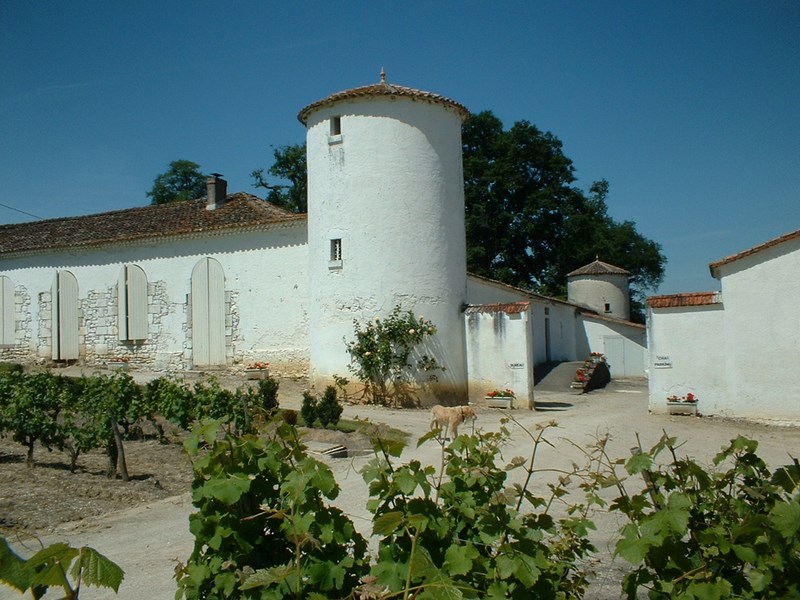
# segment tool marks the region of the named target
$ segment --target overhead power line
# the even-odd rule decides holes
[[[44,220],[44,218],[34,214],[30,213],[2,203],[0,203],[0,206],[4,207],[11,210],[15,211],[40,220]]]

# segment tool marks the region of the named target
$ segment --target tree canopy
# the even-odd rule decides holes
[[[146,195],[152,198],[151,204],[158,205],[176,201],[192,200],[206,196],[206,176],[199,171],[200,165],[189,160],[175,160],[170,163],[168,170],[155,178],[152,189]]]
[[[294,212],[302,213],[307,211],[307,181],[306,148],[305,144],[298,144],[275,148],[273,152],[274,162],[267,172],[273,176],[289,182],[289,186],[271,184],[266,180],[263,169],[254,170],[251,175],[255,179],[254,187],[261,187],[268,190],[267,200],[278,206]]]
[[[518,121],[509,129],[489,110],[468,117],[462,128],[466,234],[468,271],[549,296],[566,297],[566,274],[598,258],[630,272],[631,306],[634,320],[643,320],[643,303],[646,290],[656,288],[663,279],[665,259],[659,244],[642,236],[632,221],[617,222],[607,213],[608,181],[593,182],[587,193],[576,187],[573,162],[563,153],[561,141],[551,133],[542,131],[527,121]],[[296,212],[305,212],[307,205],[305,145],[292,145],[274,149],[275,164],[267,171],[272,175],[290,181],[290,186],[269,185],[261,169],[254,171],[255,186],[270,189],[268,200]]]
[[[645,290],[655,288],[663,280],[665,259],[658,244],[642,236],[631,221],[616,222],[607,212],[608,181],[603,180],[593,183],[588,194],[574,186],[575,179],[572,161],[563,154],[561,141],[550,133],[541,131],[527,121],[516,122],[510,129],[504,130],[502,122],[488,110],[468,117],[462,128],[468,268],[470,272],[551,296],[566,297],[566,274],[598,258],[630,272],[632,311],[641,310]]]

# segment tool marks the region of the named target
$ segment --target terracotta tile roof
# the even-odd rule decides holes
[[[529,297],[556,304],[560,304],[568,306],[572,308],[577,308],[577,305],[564,300],[540,294],[533,291],[501,282],[484,276],[468,273],[468,277],[477,280],[499,287],[519,292]]]
[[[582,275],[598,275],[613,274],[630,275],[629,271],[601,261],[598,259],[567,274],[567,277]]]
[[[722,300],[720,292],[713,291],[707,292],[684,293],[649,297],[646,301],[651,308],[666,308],[709,305],[720,304]]]
[[[206,199],[140,207],[91,215],[63,218],[0,226],[0,255],[71,247],[84,247],[177,235],[230,231],[245,228],[272,226],[279,224],[305,220],[307,215],[288,212],[250,194],[240,192],[227,196],[226,202],[213,211],[206,210]]]
[[[472,305],[468,306],[464,312],[468,314],[485,313],[493,313],[502,312],[508,314],[516,314],[526,312],[530,306],[530,302],[515,302],[511,303],[499,303]]]
[[[581,316],[589,319],[624,325],[627,327],[631,327],[643,330],[645,329],[645,324],[637,323],[609,315],[599,313],[593,310],[578,310]]]
[[[463,120],[469,115],[468,109],[461,104],[443,96],[429,92],[387,83],[383,75],[380,83],[363,86],[335,93],[304,108],[298,113],[298,120],[305,125],[308,117],[312,112],[324,106],[330,105],[340,101],[361,98],[369,98],[382,96],[397,97],[405,97],[417,100],[421,100],[442,105],[455,110]]]
[[[800,229],[783,235],[751,248],[709,264],[709,269],[713,278],[718,278],[718,268],[722,266],[759,252],[787,241],[800,237]]]

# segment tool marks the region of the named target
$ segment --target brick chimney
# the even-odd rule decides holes
[[[214,210],[224,204],[227,196],[227,182],[222,178],[221,174],[213,173],[207,178],[207,203],[206,210]]]

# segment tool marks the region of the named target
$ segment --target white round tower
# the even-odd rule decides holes
[[[353,320],[362,322],[389,314],[397,304],[432,322],[438,329],[433,348],[426,348],[445,369],[423,400],[453,403],[467,399],[466,361],[462,307],[466,298],[466,263],[461,125],[468,112],[462,105],[438,95],[386,83],[383,72],[380,83],[340,92],[305,107],[297,117],[307,128],[309,289],[311,382],[319,388],[332,382],[332,375],[350,376],[345,342],[353,339]]]
[[[626,320],[630,320],[629,272],[623,269],[598,260],[593,262],[567,274],[568,298],[569,302],[585,306],[600,313]]]

